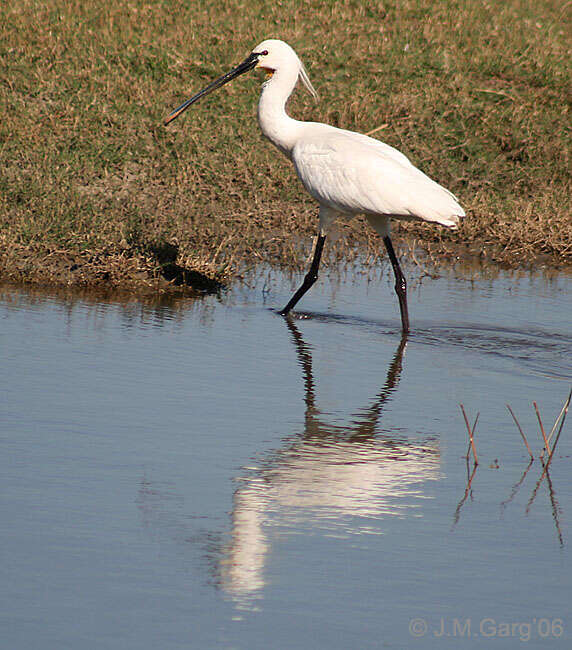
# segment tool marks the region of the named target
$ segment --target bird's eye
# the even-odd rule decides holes
[[[260,53],[261,56],[265,56],[268,55],[268,50],[265,50]]]

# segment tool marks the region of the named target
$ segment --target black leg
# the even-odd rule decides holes
[[[326,237],[325,234],[320,233],[317,237],[315,245],[314,254],[310,269],[306,275],[302,284],[284,308],[279,313],[285,317],[315,282],[318,276],[318,272],[323,248]]]
[[[390,237],[387,234],[383,239],[386,248],[392,265],[395,277],[395,289],[399,302],[401,317],[403,334],[407,334],[409,331],[409,322],[406,289],[406,281],[403,275],[398,262]]]

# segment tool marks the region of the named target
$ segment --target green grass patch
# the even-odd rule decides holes
[[[453,254],[459,244],[475,255],[514,265],[542,260],[554,266],[572,266],[570,127],[570,4],[552,0],[492,0],[485,2],[391,0],[371,6],[358,1],[204,2],[183,1],[23,0],[0,7],[0,274],[29,281],[132,284],[161,280],[168,250],[168,264],[216,279],[227,279],[248,264],[265,261],[286,266],[302,264],[317,224],[317,211],[286,160],[262,138],[255,120],[259,81],[254,74],[242,77],[192,109],[168,129],[161,122],[178,103],[238,62],[263,38],[274,37],[289,41],[305,63],[321,98],[318,104],[300,90],[291,101],[291,113],[299,119],[315,120],[366,133],[386,124],[374,135],[405,152],[417,166],[457,194],[468,215],[459,233],[451,235],[423,225],[398,225],[397,234],[430,244],[433,253]],[[360,220],[340,228],[343,236],[328,248],[330,262],[354,256],[360,248],[373,260],[380,243]]]

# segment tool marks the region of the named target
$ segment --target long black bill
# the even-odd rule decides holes
[[[253,52],[241,63],[232,70],[214,81],[182,104],[170,114],[164,123],[165,126],[175,119],[193,104],[206,95],[232,80],[236,77],[250,70],[255,67],[261,54]]]

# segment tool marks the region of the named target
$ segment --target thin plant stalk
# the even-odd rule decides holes
[[[565,404],[564,413],[560,425],[560,427],[550,454],[546,463],[541,460],[543,463],[543,470],[542,474],[539,479],[535,490],[531,498],[527,507],[527,514],[529,510],[538,489],[545,476],[548,476],[548,469],[551,461],[563,427],[566,417],[568,410],[569,405],[572,398],[572,390],[571,390]]]
[[[546,435],[541,418],[536,402],[532,402],[534,407],[540,427],[541,432],[544,442],[544,449],[540,455],[541,459],[544,455],[545,450],[550,456],[550,447]]]
[[[572,389],[568,398],[564,404],[559,415],[556,420],[552,428],[550,433],[547,438],[549,443],[551,439],[560,421],[560,420],[565,412],[567,412],[568,406],[570,402],[570,398],[572,395]]]
[[[513,418],[517,427],[526,447],[532,461],[534,458],[532,452],[528,443],[525,435],[515,415],[510,406],[510,405],[507,404],[506,406]]]
[[[567,414],[572,397],[572,388],[561,413],[562,417],[561,423],[549,456],[545,467],[545,471],[546,471],[551,461],[563,427]]]
[[[474,431],[478,420],[479,414],[477,414],[474,425],[472,431],[465,411],[463,404],[459,404],[462,411],[467,429],[469,435],[470,445],[472,449],[474,460],[474,464],[478,466],[478,459],[474,442]],[[467,450],[467,459],[469,454]]]

